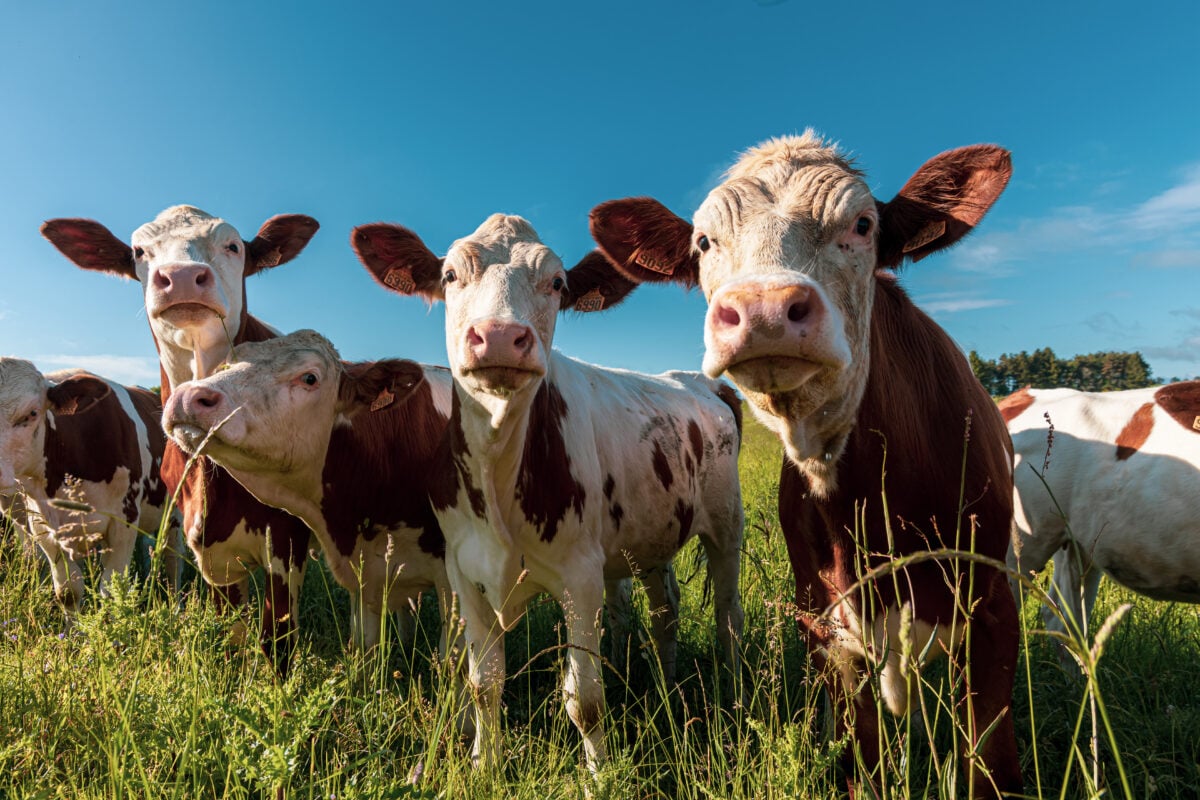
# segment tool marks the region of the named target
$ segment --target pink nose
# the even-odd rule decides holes
[[[529,326],[518,323],[489,320],[469,326],[467,333],[468,350],[477,366],[497,365],[501,366],[516,365],[525,360],[533,348],[534,334]]]
[[[224,411],[228,404],[228,400],[222,392],[200,384],[183,384],[170,397],[165,415],[168,420],[180,421],[181,419],[205,422],[215,422],[225,415]]]
[[[211,268],[205,264],[195,263],[168,264],[155,270],[152,278],[154,286],[163,293],[169,295],[178,293],[185,294],[198,290],[203,291],[212,285],[214,278]]]
[[[709,322],[711,336],[717,344],[736,349],[749,344],[751,339],[782,340],[780,344],[789,340],[800,341],[821,326],[826,316],[826,310],[819,293],[809,286],[790,285],[778,287],[759,287],[749,286],[720,293],[713,301]]]

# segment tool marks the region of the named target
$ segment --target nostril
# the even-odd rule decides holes
[[[789,308],[787,315],[790,322],[801,322],[808,316],[810,309],[809,304],[805,301],[793,303]]]
[[[475,327],[468,327],[467,336],[468,345],[475,347],[483,344],[484,340]]]
[[[735,328],[741,323],[741,318],[737,310],[726,304],[719,304],[715,311],[715,318],[719,325],[724,327]]]
[[[529,332],[526,330],[520,333],[513,341],[514,347],[520,349],[524,349],[527,345],[529,341]]]
[[[156,271],[154,274],[154,285],[160,289],[169,289],[171,285],[170,277],[165,273],[161,271]]]
[[[203,270],[198,273],[195,282],[196,286],[204,286],[208,283],[209,275],[207,270]]]
[[[209,409],[217,407],[220,402],[220,394],[213,392],[197,392],[195,399],[197,405]]]

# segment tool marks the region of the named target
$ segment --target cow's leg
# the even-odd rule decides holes
[[[367,602],[363,595],[365,588],[361,587],[351,591],[351,610],[350,614],[351,638],[348,647],[363,653],[371,652],[379,644],[383,615],[382,610]]]
[[[827,657],[819,638],[810,634],[807,638],[810,656],[815,672],[824,678],[833,714],[833,741],[840,741],[848,731],[853,732],[850,746],[842,754],[839,760],[850,798],[878,798],[879,768],[880,761],[878,704],[868,682],[864,681],[865,665],[856,656],[834,649],[834,657]],[[856,768],[860,761],[865,772],[865,785],[856,780]]]
[[[568,648],[563,685],[563,695],[568,715],[583,736],[585,755],[589,770],[594,773],[607,759],[603,731],[603,719],[605,702],[602,678],[599,667],[600,614],[602,607],[602,584],[597,580],[593,586],[583,583],[564,592],[561,599],[567,631]]]
[[[605,581],[605,604],[609,621],[610,660],[616,670],[624,675],[629,669],[629,646],[637,635],[635,610],[632,598],[632,579],[625,578]]]
[[[1084,580],[1090,565],[1085,562],[1086,557],[1081,548],[1073,542],[1069,543],[1053,556],[1054,568],[1053,582],[1050,594],[1058,606],[1063,619],[1049,609],[1043,609],[1043,617],[1048,630],[1063,633],[1071,633],[1071,626],[1076,626],[1085,638],[1087,634],[1087,614],[1090,610],[1090,602],[1085,609],[1084,598]]]
[[[262,618],[261,646],[281,677],[287,674],[298,635],[299,625],[300,594],[307,560],[310,530],[295,517],[287,520],[267,527],[264,542],[263,563],[266,567],[267,581]]]
[[[960,724],[970,737],[964,744],[963,758],[972,798],[991,798],[1023,792],[1023,783],[1016,745],[1011,703],[1018,652],[1018,620],[1016,607],[1001,575],[993,574],[967,633],[969,646],[958,650],[959,669],[963,670],[965,699],[959,703]],[[980,744],[980,739],[986,730],[988,738]],[[960,663],[965,650],[967,664]]]
[[[1056,510],[1038,514],[1035,520],[1030,518],[1026,514],[1037,514],[1040,502],[1030,502],[1030,508],[1026,509],[1022,503],[1022,497],[1019,493],[1015,497],[1014,514],[1006,565],[1020,575],[1027,577],[1032,573],[1040,572],[1067,541],[1065,524]],[[1026,594],[1016,576],[1009,576],[1009,586],[1019,609]],[[1034,491],[1045,493],[1045,489],[1039,485]]]
[[[506,667],[504,657],[504,630],[499,624],[495,611],[481,592],[459,572],[454,557],[448,554],[446,561],[447,575],[458,599],[464,643],[467,657],[467,684],[473,696],[475,711],[475,736],[472,751],[472,762],[476,767],[491,769],[499,765],[501,735],[500,724],[501,699]]]
[[[69,557],[67,553],[58,543],[48,528],[40,525],[34,541],[45,555],[49,563],[55,598],[62,606],[69,620],[73,617],[82,601],[84,590],[84,583],[82,571],[78,563]]]
[[[180,587],[182,575],[184,541],[177,513],[171,513],[166,516],[151,516],[151,530],[147,531],[155,537],[155,554],[161,553],[161,562],[166,572],[168,583],[172,592],[177,593]]]
[[[403,652],[410,654],[414,652],[416,647],[417,617],[421,595],[418,593],[397,606],[393,614]]]
[[[99,586],[102,593],[107,595],[110,582],[114,573],[127,571],[131,563],[139,534],[135,526],[124,521],[113,519],[108,522],[105,537],[105,543],[100,555],[102,569]]]
[[[657,648],[664,683],[669,686],[675,682],[677,655],[677,645],[680,592],[673,565],[668,563],[660,567],[646,571],[641,578],[647,592],[650,607],[651,633]]]
[[[742,699],[740,650],[744,619],[739,587],[742,529],[740,515],[734,527],[720,535],[702,532],[700,538],[707,555],[708,572],[712,582],[715,619],[717,628],[717,639],[734,682],[734,698]]]

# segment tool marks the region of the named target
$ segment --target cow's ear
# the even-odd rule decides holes
[[[1010,152],[995,145],[977,145],[948,151],[932,158],[913,175],[893,200],[879,206],[880,215],[879,266],[896,268],[906,259],[917,261],[962,239],[979,223],[1007,185],[1012,169]]]
[[[45,221],[39,230],[59,251],[80,268],[112,274],[127,278],[137,279],[132,248],[95,220],[75,218],[61,218]]]
[[[84,374],[80,374],[66,379],[50,387],[48,393],[51,409],[57,415],[78,415],[93,409],[111,393],[111,388],[107,382],[95,376]]]
[[[263,224],[254,239],[246,243],[246,258],[244,274],[250,276],[260,271],[280,265],[293,259],[304,249],[319,228],[319,224],[314,218],[304,215],[288,214],[273,217]]]
[[[692,226],[654,199],[642,197],[609,201],[594,207],[590,216],[591,232],[600,249],[622,273],[636,282],[677,282],[689,287],[695,286],[699,279],[699,260],[691,245]]]
[[[372,223],[354,228],[351,235],[351,244],[360,261],[379,284],[388,290],[404,295],[419,295],[432,302],[443,298],[442,276],[442,260],[432,253],[419,237],[409,229],[390,223]]]
[[[598,250],[593,250],[566,273],[567,280],[561,296],[561,310],[566,311],[588,312],[605,310],[618,304],[639,285],[620,273],[608,258]]]
[[[402,404],[415,392],[425,378],[422,366],[410,360],[396,359],[387,359],[374,362],[344,363],[339,386],[338,412],[348,419],[360,412],[377,412]]]

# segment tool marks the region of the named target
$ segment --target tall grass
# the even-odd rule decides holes
[[[283,682],[254,646],[231,642],[234,619],[216,612],[195,583],[174,599],[131,579],[118,579],[107,599],[92,593],[69,632],[40,563],[22,557],[10,531],[0,539],[0,798],[531,798],[827,798],[845,790],[836,764],[850,742],[831,741],[820,676],[813,674],[798,638],[791,598],[795,589],[776,515],[779,448],[773,436],[749,422],[741,463],[747,525],[742,587],[745,610],[746,703],[721,695],[720,660],[694,543],[677,560],[682,590],[678,686],[664,686],[657,676],[653,646],[632,647],[628,664],[606,668],[610,762],[594,780],[582,765],[580,741],[564,710],[557,689],[564,654],[561,611],[552,601],[535,601],[526,619],[507,638],[503,763],[493,772],[471,770],[468,745],[457,735],[458,697],[450,670],[439,661],[436,603],[422,604],[416,649],[405,651],[393,631],[374,658],[345,653],[350,603],[320,564],[310,564],[301,607],[302,630],[293,669]],[[1106,635],[1102,658],[1083,676],[1061,664],[1059,644],[1042,634],[1035,601],[1023,608],[1022,654],[1013,708],[1028,792],[1037,797],[1195,797],[1200,786],[1200,701],[1196,692],[1200,649],[1200,619],[1194,606],[1154,603],[1105,584],[1092,619],[1102,621],[1127,602],[1134,606]],[[936,665],[922,676],[921,716],[886,723],[885,793],[890,797],[965,797],[956,760],[948,672]],[[1089,700],[1100,697],[1107,717],[1097,740],[1098,766],[1093,769]],[[256,640],[257,614],[243,617]]]

